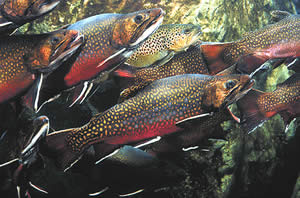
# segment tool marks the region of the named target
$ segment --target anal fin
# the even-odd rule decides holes
[[[87,81],[85,82],[84,82],[75,87],[71,92],[72,92],[72,98],[71,105],[68,106],[71,107],[75,104],[77,103],[81,104],[83,102],[90,92],[94,84],[88,81]]]

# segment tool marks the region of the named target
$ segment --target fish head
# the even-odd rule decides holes
[[[172,41],[173,39],[173,43],[170,47],[170,50],[176,51],[180,52],[178,51],[186,50],[189,46],[194,44],[199,41],[200,36],[202,33],[200,26],[189,24],[177,24],[170,28],[170,31],[174,32],[171,35],[170,33],[171,39]]]
[[[35,19],[53,10],[60,2],[60,0],[6,0],[1,7],[1,12],[5,18],[6,18],[15,23],[21,25],[25,23]]]
[[[37,70],[41,72],[49,72],[54,70],[64,61],[75,53],[79,47],[83,44],[84,40],[82,35],[78,31],[74,30],[68,30],[63,29],[47,34],[46,33],[45,37],[34,50],[30,53],[25,55],[24,57],[26,65],[32,70]]]
[[[235,102],[243,96],[251,89],[254,84],[254,80],[249,77],[251,76],[247,75],[240,75],[236,74],[234,75],[220,76],[216,76],[212,78],[212,80],[208,83],[205,95],[205,99],[204,104],[211,107],[216,108],[223,108]]]
[[[115,25],[113,31],[113,35],[112,39],[116,45],[128,48],[135,48],[139,46],[144,40],[154,32],[155,32],[162,22],[163,21],[163,17],[165,13],[161,8],[153,8],[155,9],[141,10],[143,11],[134,12],[129,14],[123,15]]]

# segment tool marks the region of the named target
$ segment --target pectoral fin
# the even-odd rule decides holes
[[[39,97],[41,88],[43,81],[43,75],[44,74],[40,73],[35,81],[35,82],[28,92],[24,95],[22,99],[24,104],[28,107],[32,109],[36,112],[38,112],[39,111],[41,106],[39,106]]]
[[[93,83],[92,83],[88,81],[82,83],[77,86],[71,91],[72,97],[71,105],[68,107],[72,107],[74,104],[78,103],[81,104],[83,102],[90,92],[93,86]]]
[[[196,124],[198,124],[202,121],[206,120],[208,118],[214,114],[211,112],[209,113],[205,113],[191,117],[181,120],[176,123],[176,126],[182,128],[187,128],[192,126]]]
[[[157,66],[161,66],[167,63],[168,62],[174,57],[175,53],[176,52],[172,51],[168,53],[167,56],[166,56],[160,60],[156,61],[153,65]]]

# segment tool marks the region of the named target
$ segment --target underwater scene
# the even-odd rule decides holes
[[[300,198],[300,59],[300,0],[292,0],[122,0],[0,0],[0,198],[86,198],[90,197],[113,198],[121,197],[144,198],[260,198],[272,197],[289,198]]]

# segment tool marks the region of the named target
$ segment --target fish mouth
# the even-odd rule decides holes
[[[146,26],[145,30],[139,38],[133,43],[128,46],[132,47],[136,47],[137,46],[145,40],[158,29],[158,27],[162,24],[165,13],[160,7],[159,9],[159,14],[156,15],[154,19],[153,18],[151,22],[148,21],[152,19],[149,19],[143,22],[141,26],[142,26],[147,23],[149,24]]]
[[[79,33],[80,32],[70,30],[72,35],[72,38],[71,38],[69,43],[61,54],[57,57],[52,60],[47,68],[51,68],[51,70],[55,70],[60,64],[73,55],[84,42],[84,36]],[[63,45],[64,43],[61,44],[61,45],[57,47],[57,48],[53,54],[55,55]],[[45,72],[44,69],[43,72]]]
[[[233,89],[226,98],[224,104],[223,102],[222,108],[223,108],[232,104],[237,101],[251,90],[255,82],[255,80],[250,78],[242,85],[244,86],[240,85]]]

